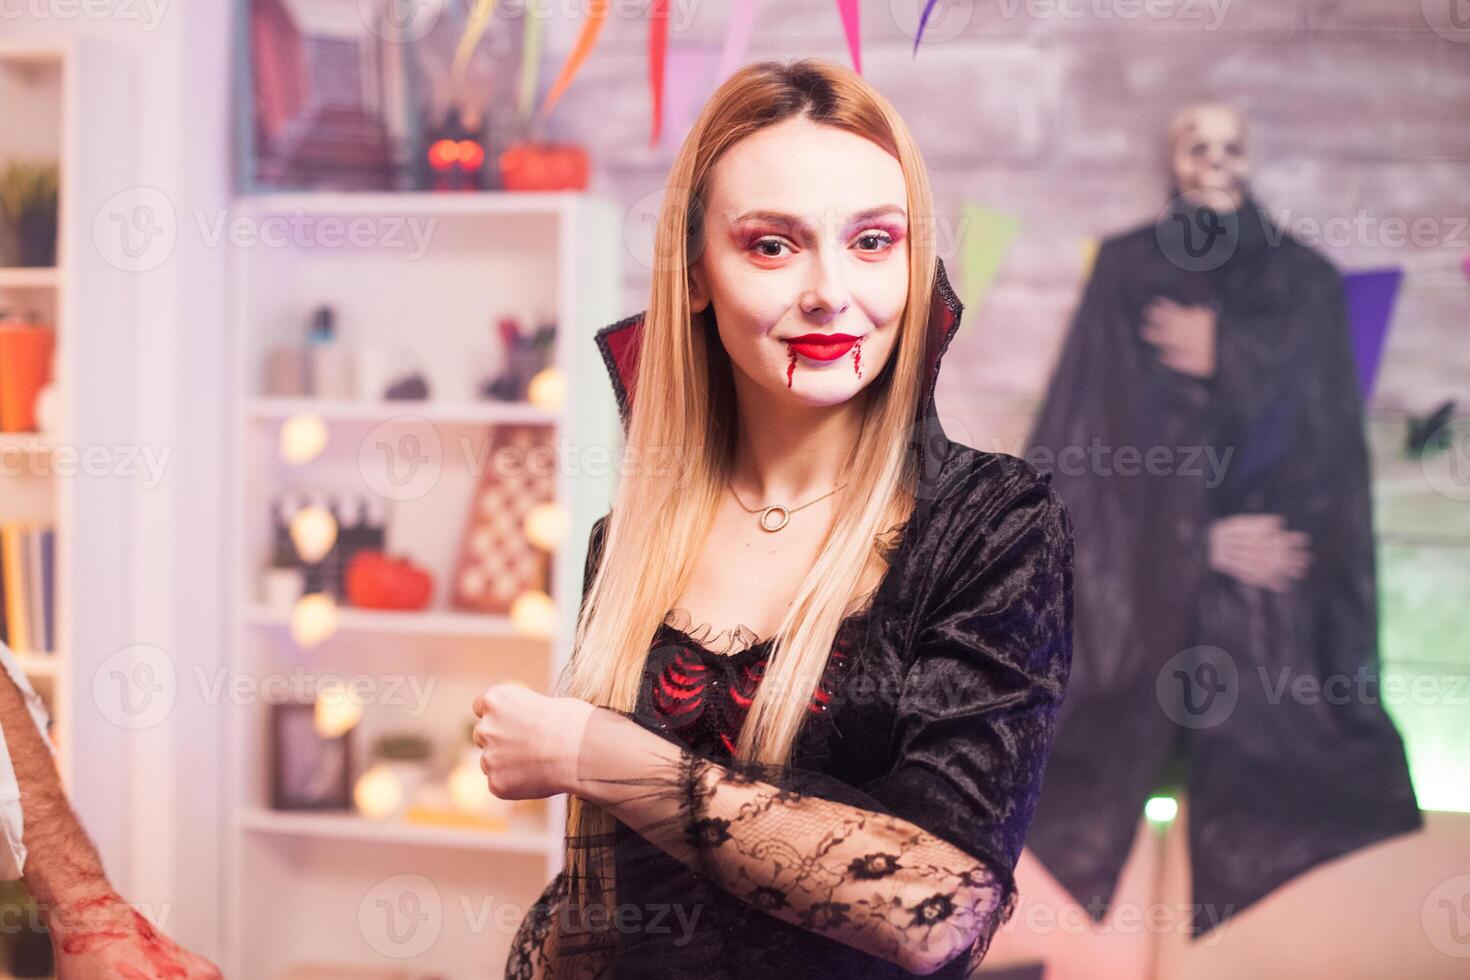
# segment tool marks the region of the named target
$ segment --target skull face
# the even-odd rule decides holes
[[[1170,159],[1178,194],[1193,205],[1207,205],[1218,211],[1234,211],[1241,206],[1249,173],[1248,141],[1244,117],[1233,107],[1217,104],[1203,104],[1186,108],[1176,115],[1170,127]]]

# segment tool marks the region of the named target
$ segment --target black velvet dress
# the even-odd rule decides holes
[[[889,566],[861,609],[844,619],[787,766],[732,759],[731,747],[771,654],[771,644],[740,626],[731,649],[718,651],[674,609],[651,640],[638,706],[624,717],[680,746],[679,765],[634,780],[638,792],[677,801],[676,815],[657,828],[619,826],[608,838],[566,841],[613,866],[620,921],[595,924],[568,907],[565,873],[552,880],[514,938],[507,977],[549,976],[858,978],[911,976],[915,962],[941,977],[963,977],[980,959],[1017,903],[1013,873],[1036,802],[1070,668],[1072,538],[1069,516],[1045,476],[1014,456],[979,451],[947,440],[934,413],[933,386],[942,354],[958,325],[961,309],[938,266],[931,313],[927,380],[919,407],[917,504],[908,519],[874,542]],[[604,329],[599,335],[626,420],[635,339],[636,316]],[[940,958],[916,961],[903,955],[943,936],[965,938]],[[585,580],[591,581],[611,514],[597,520],[589,538]]]

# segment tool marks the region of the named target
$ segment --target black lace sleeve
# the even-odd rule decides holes
[[[1016,899],[1012,871],[1034,808],[1070,661],[1071,533],[1066,512],[1044,479],[1033,476],[1006,506],[977,505],[951,531],[952,546],[942,564],[895,713],[896,765],[876,783],[857,788],[821,772],[739,760],[718,761],[695,754],[642,725],[635,716],[599,707],[593,714],[581,743],[578,793],[744,904],[914,973],[929,974],[949,964],[970,969],[982,959],[997,928],[1011,916]]]
[[[592,980],[613,975],[612,947],[603,936],[592,930],[579,930],[569,892],[568,874],[563,870],[555,876],[525,915],[512,941],[505,971],[506,980]]]

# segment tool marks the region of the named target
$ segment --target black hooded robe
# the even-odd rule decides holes
[[[1341,276],[1324,258],[1274,227],[1249,199],[1239,213],[1213,225],[1225,235],[1218,243],[1199,235],[1213,217],[1174,209],[1159,221],[1103,243],[1031,438],[1027,459],[1051,476],[1075,520],[1075,649],[1072,679],[1027,845],[1060,883],[1102,921],[1161,765],[1186,761],[1195,938],[1310,868],[1422,824],[1399,735],[1378,699],[1375,576],[1367,451]],[[1288,527],[1310,534],[1313,566],[1288,595],[1248,587],[1208,568],[1208,527],[1219,516],[1263,512],[1284,515]],[[1143,308],[1157,296],[1212,305],[1217,313],[1217,366],[1213,378],[1199,379],[1165,367],[1140,333]]]

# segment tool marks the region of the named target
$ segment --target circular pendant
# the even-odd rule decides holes
[[[771,505],[763,510],[759,522],[762,529],[768,532],[780,531],[789,521],[789,513],[786,508],[776,505]],[[779,522],[773,526],[769,522],[774,512],[780,512]]]

